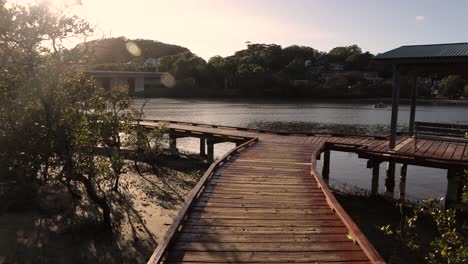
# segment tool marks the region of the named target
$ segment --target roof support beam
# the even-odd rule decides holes
[[[410,110],[409,129],[409,135],[412,136],[414,135],[415,112],[416,108],[416,100],[418,92],[417,85],[417,76],[414,72],[411,76],[411,81],[412,85],[411,90],[411,106]]]
[[[397,127],[398,119],[399,95],[400,89],[400,74],[399,72],[398,65],[394,64],[393,67],[393,74],[392,95],[392,106],[391,123],[391,127],[389,144],[389,148],[393,150],[395,146],[396,140]]]

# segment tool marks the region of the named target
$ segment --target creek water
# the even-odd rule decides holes
[[[390,129],[391,108],[375,109],[373,104],[368,101],[338,102],[273,101],[267,100],[179,99],[153,98],[151,99],[136,99],[134,104],[138,107],[145,103],[144,114],[146,119],[159,119],[244,127],[284,131],[307,132],[334,132],[360,134],[388,134]],[[371,170],[366,168],[366,160],[358,158],[356,154],[340,152],[331,152],[330,185],[340,188],[358,191],[369,190],[371,182]],[[406,199],[416,201],[431,197],[444,197],[446,189],[446,170],[409,165],[408,169],[406,187]],[[452,123],[468,123],[468,106],[417,105],[416,121]],[[199,152],[199,140],[190,138],[184,138],[177,141],[178,147],[184,151]],[[409,105],[400,105],[399,112],[399,130],[405,131],[408,127],[409,113]],[[230,143],[215,144],[215,156],[221,156],[236,145]],[[386,163],[381,164],[379,190],[384,191],[385,168]],[[399,192],[398,185],[400,163],[397,167],[395,194]],[[321,170],[321,161],[317,167]]]

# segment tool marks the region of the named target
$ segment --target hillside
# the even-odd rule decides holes
[[[94,54],[95,58],[92,68],[96,69],[121,70],[137,70],[144,62],[147,58],[158,58],[166,56],[174,55],[185,52],[191,52],[187,48],[176,45],[168,44],[154,40],[142,39],[128,39],[124,37],[119,37],[117,38],[110,38],[94,40],[86,43],[86,47],[84,44],[79,44],[76,48],[84,49],[88,47],[90,54]],[[134,43],[139,50],[133,54],[128,51],[128,44]]]

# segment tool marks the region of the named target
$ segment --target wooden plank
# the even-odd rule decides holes
[[[267,205],[274,204],[279,206],[286,205],[293,205],[297,204],[304,205],[320,205],[326,201],[324,196],[320,196],[307,199],[297,198],[298,199],[290,198],[286,198],[275,200],[270,199],[266,199],[263,197],[246,197],[242,199],[235,198],[229,197],[212,197],[203,195],[196,201],[205,202],[217,203],[244,204],[248,205],[251,204],[261,204],[263,203]]]
[[[418,150],[417,148],[417,152],[421,153],[421,157],[422,155],[423,157],[426,152],[435,142],[431,140],[427,140]]]
[[[341,242],[350,241],[346,235],[340,234],[271,234],[267,235],[255,234],[205,234],[181,233],[178,237],[178,241],[184,241],[188,242],[195,241],[204,242],[217,241],[221,243],[228,242],[251,242],[266,243],[274,241],[278,243],[303,242],[315,242],[319,243],[334,242]]]
[[[426,150],[425,156],[431,157],[442,143],[442,141],[435,141],[427,151]]]
[[[450,159],[454,153],[456,148],[456,144],[454,143],[449,143],[447,148],[443,154],[442,153],[442,158],[446,159]]]
[[[305,214],[309,215],[310,214],[325,214],[333,212],[330,208],[324,208],[302,209],[288,208],[284,209],[276,208],[275,209],[269,208],[237,208],[215,207],[193,207],[192,212],[220,213],[233,214],[242,214],[253,213],[251,214],[260,213],[268,213],[275,214],[273,213],[282,214],[301,214],[299,215]]]
[[[254,139],[242,144],[229,152],[216,162],[212,164],[202,177],[198,184],[197,184],[189,195],[181,209],[166,234],[164,239],[158,246],[152,255],[149,261],[151,263],[160,263],[161,259],[178,228],[193,202],[205,183],[208,179],[214,172],[214,170],[218,167],[220,163],[230,158],[230,156],[258,141],[258,139]]]
[[[272,220],[258,220],[236,219],[189,219],[187,222],[188,225],[196,226],[197,225],[203,226],[207,225],[212,226],[228,226],[255,227],[259,226],[264,227],[272,226],[270,227],[289,227],[312,226],[338,226],[342,227],[343,225],[341,221],[337,219],[333,220],[307,220],[303,219],[283,220],[276,219]]]
[[[287,209],[300,209],[323,208],[329,208],[324,199],[321,201],[317,201],[306,203],[307,202],[299,203],[289,203],[283,202],[283,203],[249,202],[244,202],[234,203],[214,201],[205,202],[203,201],[199,201],[194,204],[194,208],[199,207],[213,207],[236,208],[264,208]]]
[[[458,143],[456,147],[453,155],[452,158],[456,160],[461,160],[466,153],[465,154],[465,149],[467,144],[462,144]]]
[[[178,250],[217,252],[221,251],[244,252],[251,252],[253,248],[257,252],[309,252],[344,251],[360,251],[360,247],[349,241],[345,242],[327,242],[323,243],[305,242],[281,243],[255,243],[249,242],[243,243],[229,242],[225,243],[209,242],[177,242],[174,247]]]
[[[347,228],[343,226],[339,227],[325,227],[319,226],[307,227],[303,226],[299,227],[256,227],[234,226],[235,227],[227,226],[198,226],[185,225],[182,232],[187,233],[217,234],[282,234],[286,233],[291,234],[348,234]]]
[[[442,157],[443,154],[448,147],[449,143],[447,142],[442,142],[436,150],[432,155],[431,157],[435,158],[439,158]]]
[[[215,218],[238,219],[264,219],[262,220],[271,219],[275,219],[284,220],[301,218],[302,219],[313,219],[317,220],[328,219],[336,219],[336,217],[333,213],[327,214],[287,214],[265,213],[246,213],[242,214],[228,213],[224,213],[196,212],[192,212],[189,217],[194,219],[211,218]]]
[[[228,262],[239,263],[256,262],[254,261],[271,263],[280,262],[287,262],[291,260],[295,260],[295,262],[303,261],[312,262],[348,261],[367,261],[368,259],[362,251],[349,251],[319,252],[280,252],[277,254],[273,254],[270,252],[204,252],[182,251],[172,251],[168,258],[169,261],[197,261],[209,263],[212,262]]]
[[[183,214],[184,220],[175,225],[178,231],[177,237],[172,234],[162,253],[155,253],[165,257],[168,262],[190,262],[199,263],[222,262],[277,263],[294,261],[303,262],[362,262],[376,259],[372,249],[348,221],[352,220],[344,218],[339,206],[329,202],[333,200],[324,190],[322,183],[310,176],[310,169],[315,167],[315,161],[311,162],[311,156],[315,157],[325,143],[337,139],[330,136],[307,137],[303,135],[282,136],[261,132],[237,131],[209,126],[203,127],[184,124],[179,124],[172,128],[192,133],[200,132],[211,133],[214,137],[227,138],[231,136],[261,135],[262,139],[256,146],[243,152],[241,157],[237,159],[224,160],[217,170],[210,173],[209,178],[190,203],[190,209]],[[338,140],[358,145],[384,144],[384,140],[380,141],[364,137],[343,137]],[[290,143],[264,143],[264,139]],[[353,234],[350,241],[349,233]],[[359,244],[352,243],[355,239]]]

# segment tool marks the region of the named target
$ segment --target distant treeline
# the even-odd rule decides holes
[[[332,48],[328,53],[319,51],[311,47],[293,45],[285,48],[275,44],[258,44],[248,43],[246,49],[240,50],[228,57],[215,56],[206,61],[186,48],[150,40],[130,40],[120,37],[93,41],[87,45],[93,48],[96,58],[95,69],[108,70],[158,71],[171,73],[177,81],[176,86],[170,89],[154,89],[154,93],[146,91],[145,95],[184,96],[227,96],[250,97],[331,97],[338,98],[387,97],[391,97],[391,66],[376,63],[372,60],[374,55],[368,52],[363,52],[361,48],[356,45]],[[433,96],[433,82],[419,80],[419,96]],[[136,44],[141,51],[137,56],[130,54],[126,48],[126,44],[130,41]],[[409,97],[409,80],[403,78],[401,96]],[[143,63],[151,58],[158,58],[157,66]],[[457,93],[447,95],[452,97],[461,94],[462,86],[455,89]]]

